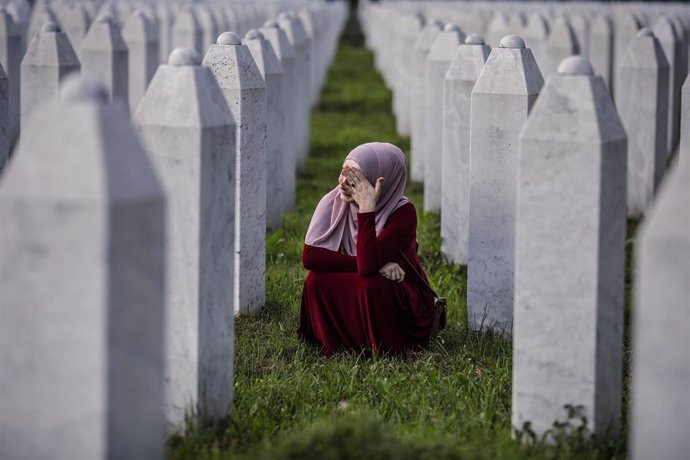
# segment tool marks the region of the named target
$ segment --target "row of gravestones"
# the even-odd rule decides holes
[[[8,75],[9,94],[7,142],[0,138],[0,171],[19,136],[21,121],[29,118],[34,107],[55,94],[55,86],[32,81],[20,85],[24,53],[33,56],[24,65],[33,67],[30,78],[37,74],[46,73],[53,76],[56,71],[63,75],[80,65],[84,71],[99,74],[109,87],[113,97],[127,103],[133,113],[159,63],[167,60],[168,50],[181,47],[194,48],[202,57],[221,31],[236,30],[240,36],[252,28],[258,28],[276,7],[276,3],[268,3],[261,8],[253,4],[232,4],[217,1],[197,2],[100,2],[88,1],[71,3],[61,0],[50,2],[39,0],[30,13],[20,13],[24,8],[12,8],[13,2],[0,11],[0,62]],[[310,106],[315,103],[325,76],[325,60],[334,53],[335,39],[318,11],[300,10],[300,25],[289,26],[285,17],[282,25],[292,45],[280,46],[276,33],[267,34],[279,59],[295,60],[294,69],[284,68],[286,84],[296,86],[294,101],[284,101],[300,116],[287,118],[287,122],[298,125],[286,131],[288,145],[284,149],[292,150],[298,165],[303,163],[308,147]],[[26,36],[34,37],[44,26],[53,31],[64,30],[67,40],[61,40],[60,49],[51,51],[40,44],[25,49]],[[284,200],[271,200],[266,221],[274,228],[279,222],[282,208],[290,207],[294,201],[294,176],[286,176]],[[268,134],[274,146],[280,136],[275,129]],[[311,96],[304,98],[295,95],[308,90]],[[159,62],[161,52],[165,52],[166,59]],[[90,23],[90,11],[97,15]],[[55,64],[56,55],[60,58],[59,66]],[[281,186],[280,182],[274,181],[271,186]],[[41,20],[41,27],[34,26]],[[24,0],[12,0],[21,4]]]
[[[626,216],[646,217],[638,237],[634,340],[632,451],[635,458],[682,458],[690,447],[685,428],[690,421],[690,351],[686,332],[690,324],[690,165],[687,152],[690,132],[690,98],[684,97],[680,151],[671,172],[666,175],[668,129],[669,65],[658,39],[649,28],[638,30],[622,59],[617,84],[622,92],[615,106],[605,80],[585,56],[566,56],[545,83],[537,61],[521,36],[507,35],[492,50],[478,34],[465,35],[457,25],[430,22],[405,44],[407,53],[400,53],[401,62],[390,61],[380,69],[401,69],[395,78],[423,76],[420,90],[411,97],[425,100],[422,122],[413,107],[410,115],[413,146],[418,122],[426,127],[424,158],[425,209],[441,209],[443,249],[452,261],[468,265],[468,324],[473,330],[490,329],[513,334],[513,426],[540,437],[552,435],[555,421],[579,424],[581,416],[596,435],[616,434],[620,428],[623,361],[623,315],[625,272]],[[378,41],[385,24],[398,23],[400,33],[420,16],[407,14],[394,21],[396,4],[364,4],[359,12],[369,43],[381,64],[398,50]],[[395,95],[401,87],[392,84]]]
[[[266,159],[272,147],[266,132],[302,115],[295,108],[299,97],[309,102],[310,87],[299,88],[295,82],[309,81],[310,51],[318,48],[321,66],[330,63],[348,11],[344,2],[293,2],[277,2],[277,21],[269,21],[259,30],[249,30],[242,41],[234,32],[223,32],[203,55],[191,47],[176,48],[157,69],[131,118],[124,101],[113,97],[113,85],[96,72],[78,74],[80,64],[66,35],[51,21],[32,38],[22,67],[21,88],[51,88],[23,125],[20,141],[0,179],[0,459],[163,458],[165,432],[182,429],[189,415],[217,420],[229,416],[233,395],[234,313],[257,310],[264,302],[266,202],[281,200],[280,190],[267,197],[268,184],[281,180]],[[104,41],[120,34],[117,20],[95,20],[82,45],[97,26]],[[311,36],[304,30],[304,10],[320,24]],[[116,47],[104,45],[112,53],[99,61],[104,68],[118,60]],[[25,65],[43,56],[45,71]],[[279,138],[276,148],[284,148],[284,138]],[[272,111],[272,104],[289,109]]]

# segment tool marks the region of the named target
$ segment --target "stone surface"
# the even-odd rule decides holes
[[[543,60],[540,64],[540,70],[545,78],[557,72],[558,66],[562,60],[569,56],[579,53],[578,43],[573,28],[567,20],[559,19],[552,23],[552,27],[549,36],[545,42]]]
[[[639,19],[631,11],[622,9],[613,17],[614,23],[614,43],[613,66],[613,78],[614,80],[612,84],[615,97],[615,101],[618,106],[622,93],[619,89],[620,68],[627,53],[641,26]]]
[[[681,102],[681,112],[680,135],[679,157],[679,161],[690,161],[690,75],[685,81],[682,87]]]
[[[435,39],[442,29],[441,22],[433,21],[423,28],[415,41],[412,49],[413,63],[410,71],[412,75],[411,98],[412,122],[411,131],[410,176],[414,181],[423,181],[424,175],[425,125],[425,86],[426,58]]]
[[[441,250],[452,263],[467,265],[467,251],[469,187],[470,133],[470,107],[472,90],[490,53],[490,47],[484,44],[482,37],[472,34],[467,37],[464,44],[459,47],[444,78],[443,97],[442,165],[441,224]]]
[[[284,105],[285,99],[283,93],[289,90],[285,84],[285,72],[271,45],[258,30],[252,29],[247,33],[243,42],[249,50],[266,84],[267,114],[266,162],[267,185],[266,221],[268,228],[273,229],[280,227],[284,211],[287,206],[283,199],[285,195],[286,184],[284,182],[286,172],[294,174],[294,169],[291,170],[290,158],[286,156],[282,147],[285,145],[285,119],[288,111]]]
[[[680,117],[680,97],[681,79],[685,77],[680,75],[681,57],[681,40],[673,24],[667,16],[661,15],[655,23],[652,30],[662,49],[669,65],[668,100],[667,137],[667,156],[673,153],[678,142]]]
[[[9,96],[8,105],[8,147],[10,151],[19,136],[20,124],[20,93],[22,49],[22,32],[10,14],[4,8],[0,8],[0,64],[4,69],[7,75]]]
[[[60,2],[52,2],[51,6],[54,12],[56,18],[62,29],[67,35],[74,49],[79,49],[83,40],[87,33],[91,24],[89,16],[85,8],[81,4],[77,3],[72,4]]]
[[[424,212],[441,209],[442,155],[443,105],[443,80],[458,49],[465,39],[465,34],[455,25],[447,24],[442,32],[438,34],[431,47],[427,58],[425,72],[425,112],[424,191]]]
[[[589,59],[597,75],[601,75],[604,79],[610,92],[612,88],[611,82],[613,77],[612,75],[613,39],[613,31],[610,19],[602,13],[595,14],[590,23],[590,43],[595,45],[590,47],[589,52]]]
[[[36,108],[51,101],[57,97],[59,82],[67,74],[80,71],[81,65],[66,35],[62,32],[50,30],[58,29],[54,23],[48,23],[47,31],[42,31],[36,34],[32,40],[22,61],[21,68],[20,126],[24,126]]]
[[[9,157],[10,149],[9,108],[9,90],[8,77],[3,68],[0,64],[0,176]]]
[[[585,58],[577,56],[565,59],[556,75],[549,78],[531,112],[519,140],[515,243],[515,292],[513,337],[512,423],[515,430],[523,430],[526,422],[539,439],[558,421],[579,425],[581,417],[586,417],[589,430],[600,436],[616,435],[620,428],[622,381],[625,241],[626,235],[626,134],[603,79],[593,75],[591,66]],[[576,420],[570,420],[565,405],[575,406]]]
[[[478,79],[471,96],[469,228],[468,242],[468,325],[472,330],[489,329],[510,334],[513,320],[513,303],[514,243],[518,136],[543,84],[543,79],[529,48],[521,47],[519,37],[505,37],[502,41],[503,47],[493,49]],[[508,44],[516,48],[506,48]]]
[[[165,243],[165,199],[148,159],[128,121],[129,115],[121,105],[108,105],[106,89],[99,83],[65,82],[65,97],[43,108],[25,126],[20,148],[0,180],[0,273],[5,287],[0,290],[0,457],[4,459],[164,459],[163,380],[163,350]]]
[[[588,18],[584,14],[576,13],[569,16],[568,22],[570,23],[576,39],[578,50],[578,54],[588,58],[589,56],[591,45],[591,26]]]
[[[97,75],[105,84],[111,99],[129,106],[129,96],[128,92],[129,82],[129,65],[128,48],[112,16],[105,14],[97,19],[91,26],[81,45],[79,56],[83,71],[93,75]]]
[[[521,36],[526,41],[526,46],[530,48],[536,61],[540,68],[544,65],[546,57],[546,52],[545,47],[550,31],[550,22],[541,12],[534,12],[528,16],[528,23]]]
[[[217,37],[225,30],[221,30],[212,10],[209,5],[203,2],[198,2],[193,4],[193,8],[203,34],[203,44],[202,55],[204,54],[210,45],[216,43]]]
[[[690,343],[687,332],[690,327],[688,300],[690,295],[690,210],[687,205],[690,194],[690,163],[686,157],[679,160],[663,184],[657,199],[638,232],[635,253],[635,281],[636,285],[633,314],[633,360],[631,422],[629,447],[632,459],[662,458],[667,459],[684,459],[690,449],[690,438],[686,430],[690,423]]]
[[[122,31],[123,38],[128,48],[128,61],[129,77],[128,90],[130,111],[134,113],[149,84],[155,73],[159,63],[159,36],[156,25],[142,11],[136,11],[126,21]]]
[[[642,29],[631,45],[621,65],[618,82],[619,96],[617,106],[628,136],[628,217],[640,217],[652,202],[656,188],[663,176],[666,164],[668,103],[668,83],[669,67],[660,45],[649,29]]]
[[[296,69],[297,79],[294,111],[298,120],[298,128],[296,132],[297,156],[297,163],[300,168],[303,164],[309,148],[311,76],[311,68],[310,43],[300,20],[292,14],[281,13],[278,18],[278,24],[285,33],[296,54]]]
[[[236,313],[247,313],[255,311],[263,306],[265,301],[265,267],[266,195],[266,134],[267,106],[266,85],[248,48],[240,44],[217,44],[210,47],[203,61],[213,72],[227,102],[236,124],[235,172],[236,176],[235,207],[234,309]],[[233,43],[237,41],[235,34],[221,34],[218,43]]]
[[[160,2],[155,5],[154,9],[159,37],[159,63],[166,63],[170,54],[173,50],[172,46],[173,40],[173,31],[175,16],[170,6],[165,2]]]
[[[396,116],[396,126],[397,132],[401,135],[410,136],[412,127],[412,116],[411,99],[412,76],[411,69],[414,57],[412,51],[415,41],[423,26],[423,18],[418,14],[407,14],[398,19],[397,26],[397,33],[394,48],[395,57],[396,87],[393,93],[393,105]]]
[[[210,69],[202,66],[198,54],[193,49],[178,49],[171,54],[170,64],[160,66],[133,118],[168,197],[168,221],[170,225],[167,242],[166,372],[166,419],[169,431],[183,427],[185,414],[195,413],[218,420],[231,412],[233,393],[233,326],[234,322],[233,291],[234,250],[235,156],[235,123],[220,89]]]
[[[203,30],[200,25],[199,21],[193,8],[188,6],[176,12],[172,32],[172,49],[181,48],[191,48],[197,51],[200,55],[204,55],[205,50]]]
[[[284,88],[282,92],[284,112],[284,123],[283,140],[280,146],[283,163],[282,179],[283,185],[283,210],[293,209],[295,202],[296,174],[296,160],[297,150],[295,134],[298,124],[297,117],[289,116],[291,107],[294,107],[296,95],[295,89],[297,85],[296,62],[296,56],[294,48],[290,43],[285,33],[274,20],[265,22],[264,27],[260,29],[265,38],[269,41],[276,56],[280,60],[284,73]]]

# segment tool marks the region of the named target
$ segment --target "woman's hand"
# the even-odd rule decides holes
[[[360,170],[348,166],[344,166],[341,174],[345,177],[346,181],[343,187],[352,197],[359,207],[359,213],[373,212],[376,208],[376,204],[381,192],[382,185],[384,181],[384,177],[379,177],[376,182],[375,186],[372,186],[368,180]]]
[[[403,281],[405,276],[405,272],[397,263],[393,262],[387,262],[379,271],[379,273],[386,278],[390,280],[395,281],[399,283]]]

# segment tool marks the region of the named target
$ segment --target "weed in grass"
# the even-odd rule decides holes
[[[311,121],[311,151],[298,178],[296,208],[285,216],[282,228],[267,235],[267,306],[258,315],[238,317],[235,326],[235,381],[233,414],[228,426],[212,427],[191,424],[186,432],[168,439],[169,459],[300,459],[304,458],[335,459],[526,459],[545,458],[564,459],[623,458],[625,454],[624,436],[606,440],[582,439],[581,434],[559,436],[554,445],[542,442],[523,444],[514,441],[510,414],[512,351],[511,341],[491,333],[474,333],[467,330],[466,267],[450,266],[440,252],[439,213],[418,214],[419,254],[434,286],[449,302],[448,326],[427,350],[401,358],[375,356],[367,358],[355,353],[343,353],[326,360],[314,348],[299,342],[296,333],[302,286],[307,272],[301,266],[302,243],[312,213],[321,196],[336,185],[343,158],[358,144],[373,141],[391,142],[409,152],[409,139],[397,136],[391,110],[391,95],[374,69],[371,52],[342,43]],[[422,185],[408,182],[407,195],[414,204],[422,203]],[[626,356],[629,356],[629,332],[626,332]]]

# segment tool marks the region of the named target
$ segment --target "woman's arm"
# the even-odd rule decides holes
[[[391,261],[398,252],[405,249],[415,234],[417,222],[416,210],[412,204],[405,204],[391,214],[385,227],[378,236],[376,236],[375,223],[375,212],[358,213],[357,262],[357,272],[362,275],[372,275],[377,273],[386,263]]]
[[[357,262],[356,257],[343,254],[323,248],[312,246],[305,244],[302,257],[303,265],[307,270],[319,272],[353,272],[357,271]]]

